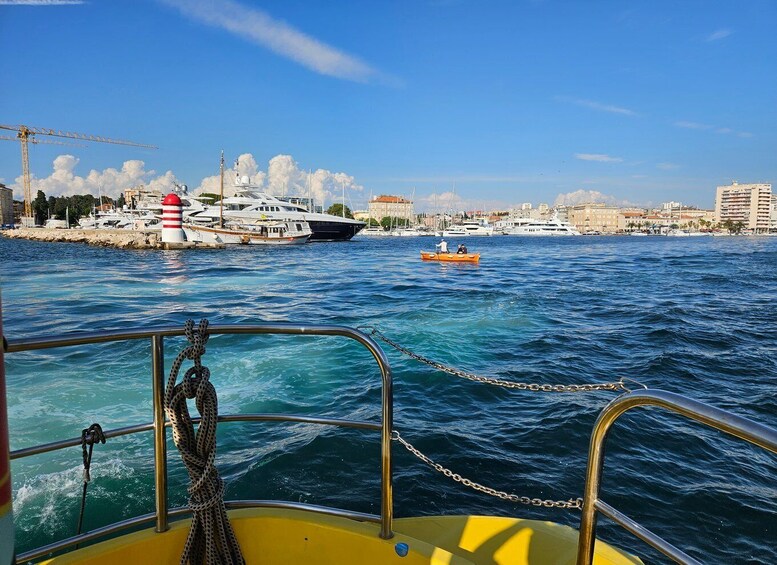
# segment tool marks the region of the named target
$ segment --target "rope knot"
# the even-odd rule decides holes
[[[189,319],[184,326],[184,334],[190,344],[180,352],[173,363],[165,390],[164,407],[172,426],[174,442],[180,453],[189,475],[190,483],[188,490],[190,495],[189,506],[193,514],[191,526],[181,558],[181,564],[197,565],[244,564],[239,545],[229,522],[223,500],[223,483],[215,466],[217,413],[217,397],[215,389],[210,381],[210,370],[200,363],[208,340],[208,319],[202,319],[197,327]],[[186,399],[195,399],[196,408],[201,414],[200,424],[195,432]],[[181,382],[177,383],[179,372],[185,359],[193,360],[193,365],[184,374]]]

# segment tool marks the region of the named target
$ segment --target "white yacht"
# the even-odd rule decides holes
[[[310,212],[302,205],[280,199],[261,191],[261,187],[251,184],[248,176],[241,176],[235,184],[237,195],[226,198],[189,215],[183,221],[197,225],[215,224],[223,216],[224,221],[236,221],[246,223],[265,220],[300,222],[307,222],[312,232],[309,241],[342,241],[350,239],[365,227],[365,222],[323,213]]]
[[[390,236],[391,232],[387,231],[382,227],[376,226],[371,227],[367,227],[360,231],[358,235],[367,236],[377,237],[386,236]]]
[[[396,228],[389,233],[393,236],[404,237],[425,235],[421,231],[416,228],[410,227],[403,227],[401,228]]]
[[[465,221],[460,224],[452,225],[443,231],[443,237],[479,236],[492,236],[494,233],[494,227],[484,225],[477,221],[471,220],[469,221]]]
[[[506,223],[502,229],[505,235],[547,236],[578,236],[582,234],[573,226],[557,219],[542,219],[520,218]]]
[[[711,235],[707,232],[692,231],[685,229],[683,230],[679,229],[672,229],[665,234],[670,237],[693,237],[708,236]]]

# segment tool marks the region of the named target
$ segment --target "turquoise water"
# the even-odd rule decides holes
[[[540,383],[600,382],[626,375],[651,387],[677,392],[777,427],[777,276],[777,238],[664,238],[584,237],[559,239],[496,237],[468,240],[470,250],[484,253],[480,266],[422,263],[418,251],[435,243],[429,238],[377,238],[276,249],[248,248],[196,252],[128,251],[0,239],[0,273],[5,331],[10,339],[54,333],[182,323],[188,318],[208,317],[212,323],[298,321],[375,326],[393,339],[435,360],[486,375]],[[610,436],[602,498],[699,559],[713,563],[777,563],[777,457],[658,410],[643,410],[625,416]],[[595,418],[614,393],[548,394],[496,389],[443,374],[387,349],[395,377],[395,428],[430,457],[466,477],[495,488],[532,497],[564,499],[582,494],[588,438]],[[283,337],[213,337],[204,360],[219,391],[220,412],[284,412],[358,419],[379,419],[380,377],[366,350],[337,338]],[[149,344],[135,342],[7,355],[11,449],[78,435],[95,420],[106,429],[151,420]],[[379,513],[379,449],[376,433],[306,425],[269,423],[220,425],[218,466],[227,483],[227,498],[277,498]],[[82,477],[80,447],[14,462],[13,475],[18,552],[75,533]],[[149,434],[114,439],[95,449],[85,528],[153,511],[151,442]],[[398,516],[449,513],[496,513],[578,524],[579,512],[518,506],[468,490],[433,471],[395,444],[395,509]],[[648,548],[602,518],[600,536],[658,563],[663,560]],[[185,504],[186,473],[173,450],[170,475],[172,506]],[[183,342],[167,341],[168,364]]]

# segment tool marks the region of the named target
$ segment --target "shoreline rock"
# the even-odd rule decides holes
[[[162,249],[161,234],[157,231],[115,230],[71,229],[20,228],[11,230],[1,231],[0,235],[14,239],[24,239],[47,242],[58,242],[85,243],[90,245],[123,249]]]

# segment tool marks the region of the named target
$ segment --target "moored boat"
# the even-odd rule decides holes
[[[425,261],[459,262],[478,263],[480,258],[480,253],[451,253],[429,252],[421,251],[421,259]]]
[[[187,241],[207,243],[221,243],[229,245],[289,245],[304,244],[311,236],[310,226],[304,221],[265,221],[263,222],[227,222],[224,227],[184,224],[183,228]]]
[[[447,229],[443,230],[442,235],[445,237],[480,236],[490,236],[494,235],[494,227],[486,225],[474,220],[469,220],[458,224],[451,225]]]

